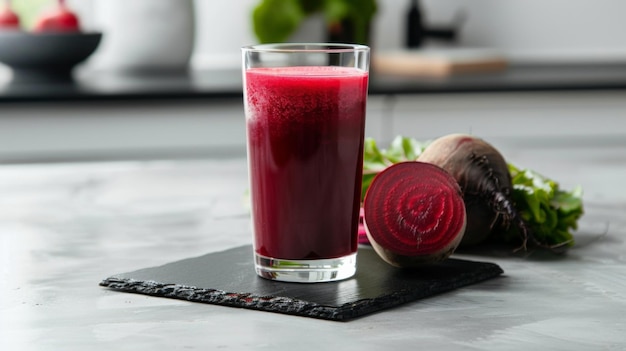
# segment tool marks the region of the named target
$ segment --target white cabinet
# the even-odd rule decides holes
[[[588,91],[582,92],[485,93],[438,94],[401,95],[394,97],[394,101],[379,118],[385,120],[383,141],[387,142],[399,134],[423,140],[427,140],[449,133],[469,133],[486,139],[495,144],[505,144],[509,147],[522,146],[526,147],[554,145],[570,140],[572,136],[594,143],[626,143],[626,91]]]
[[[43,104],[0,104],[0,161],[9,162],[53,161],[103,159],[193,157],[210,153],[223,153],[244,152],[245,133],[243,111],[241,104],[234,101],[167,101],[115,102],[82,102]]]
[[[5,103],[0,105],[0,163],[113,159],[144,159],[212,156],[245,154],[245,128],[242,102],[237,99],[208,100],[173,100],[125,102]],[[570,140],[572,136],[603,144],[626,143],[626,91],[502,93],[424,94],[390,96],[374,95],[369,98],[366,135],[375,138],[383,147],[398,134],[424,140],[455,132],[470,133],[487,139],[495,145],[509,148],[554,145]]]

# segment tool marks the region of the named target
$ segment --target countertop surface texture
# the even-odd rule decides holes
[[[457,253],[453,257],[494,262],[504,269],[503,276],[347,322],[337,322],[125,293],[99,287],[100,280],[113,275],[250,244],[250,217],[243,198],[247,187],[246,161],[242,158],[181,160],[4,165],[0,166],[0,259],[0,350],[208,350],[212,349],[307,350],[410,350],[626,350],[626,186],[626,142],[593,143],[578,139],[564,147],[557,145],[534,145],[531,139],[523,146],[504,143],[497,145],[510,161],[532,168],[560,181],[563,188],[583,185],[586,212],[575,235],[576,245],[563,256],[544,252],[514,253],[496,248]]]

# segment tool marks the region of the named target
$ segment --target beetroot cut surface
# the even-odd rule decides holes
[[[405,267],[440,261],[446,258],[456,249],[464,234],[466,223],[466,213],[461,190],[455,179],[440,167],[422,162],[413,161],[394,164],[377,175],[368,190],[364,200],[364,223],[369,240],[376,251],[383,259],[394,266]]]

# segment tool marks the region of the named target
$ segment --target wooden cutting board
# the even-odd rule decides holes
[[[352,278],[337,282],[308,284],[279,282],[264,279],[257,276],[254,270],[252,247],[248,245],[153,267],[112,276],[102,281],[101,286],[124,292],[144,294],[159,297],[179,299],[197,302],[338,321],[345,321],[430,296],[466,286],[499,276],[504,271],[494,263],[452,259],[420,269],[406,270],[395,268],[382,261],[370,247],[360,247],[357,257],[357,274]]]
[[[386,74],[416,76],[447,76],[457,74],[480,73],[501,71],[507,68],[508,62],[504,56],[493,52],[481,50],[433,50],[419,50],[388,52],[374,53],[372,59],[372,69],[381,74]]]

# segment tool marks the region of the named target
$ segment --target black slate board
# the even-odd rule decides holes
[[[99,285],[120,291],[213,304],[331,320],[344,321],[386,309],[412,301],[496,277],[504,272],[497,264],[455,259],[449,259],[441,263],[418,269],[406,270],[395,268],[382,261],[370,247],[360,247],[357,259],[357,274],[352,278],[337,282],[311,284],[276,282],[258,277],[254,271],[251,246],[242,246],[236,248],[170,263],[164,265],[116,275],[103,280]]]

